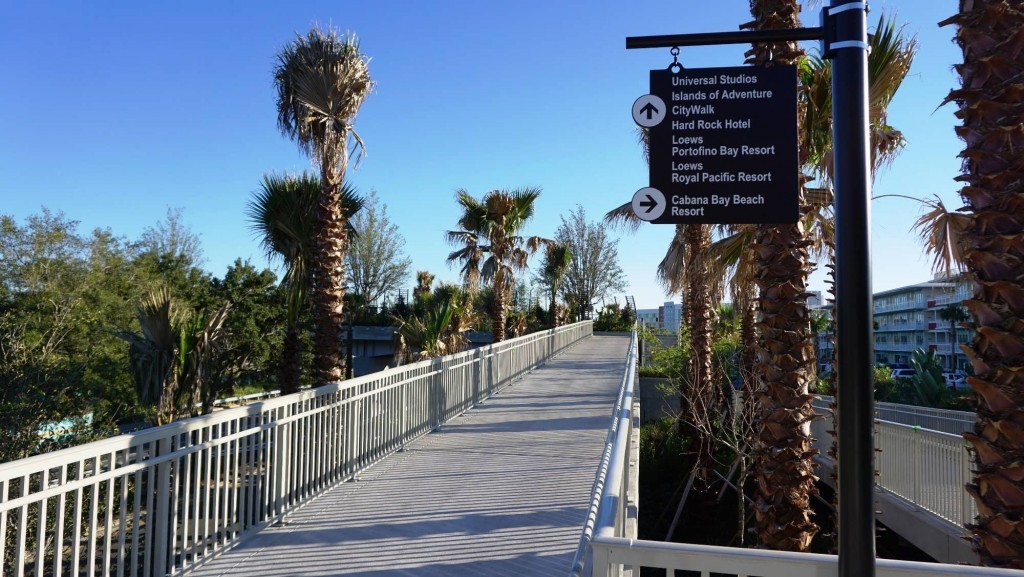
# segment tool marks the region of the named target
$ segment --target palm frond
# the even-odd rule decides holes
[[[620,227],[629,232],[636,232],[644,221],[638,218],[632,208],[631,202],[627,202],[605,214],[603,221],[607,224],[614,227]]]
[[[947,278],[964,269],[964,257],[963,236],[970,223],[970,216],[964,213],[948,211],[940,197],[935,195],[933,199],[921,201],[929,210],[919,217],[911,229],[920,236],[925,253],[933,258],[932,268],[935,273],[943,273]]]

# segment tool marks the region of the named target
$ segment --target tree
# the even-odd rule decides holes
[[[758,226],[754,239],[755,265],[754,281],[759,290],[758,305],[760,317],[757,350],[757,366],[765,387],[759,398],[762,407],[755,470],[757,485],[754,507],[759,538],[766,547],[777,550],[807,551],[818,528],[812,519],[811,497],[816,493],[813,456],[814,452],[809,425],[816,415],[809,390],[816,377],[814,346],[808,326],[807,289],[810,244],[805,223],[801,220],[794,224]],[[800,7],[797,0],[751,0],[750,9],[754,20],[742,27],[761,30],[798,28]],[[797,63],[805,54],[795,41],[754,45],[747,53],[747,63],[755,65]],[[799,196],[801,218],[810,212],[802,184]],[[807,159],[807,141],[802,138],[800,159]],[[801,173],[799,183],[808,179]]]
[[[572,254],[568,245],[557,242],[547,246],[545,252],[540,271],[536,276],[536,282],[545,288],[549,293],[548,323],[551,328],[558,328],[564,321],[564,309],[560,310],[557,299],[572,260]]]
[[[581,318],[594,302],[604,299],[609,299],[616,293],[624,291],[627,284],[622,270],[618,263],[617,239],[609,238],[606,227],[587,221],[585,210],[580,204],[567,216],[560,216],[561,222],[555,233],[555,241],[567,246],[571,256],[562,291],[564,298],[577,304],[577,318]]]
[[[283,337],[281,330],[287,317],[284,289],[278,285],[276,276],[269,268],[259,271],[248,261],[237,259],[225,272],[223,279],[215,278],[212,283],[211,294],[216,301],[231,303],[231,313],[225,322],[225,329],[231,336],[231,347],[225,351],[225,368],[241,382],[269,382],[274,375],[281,353]]]
[[[210,387],[212,374],[217,371],[218,355],[222,350],[227,334],[223,327],[231,304],[225,304],[212,314],[203,310],[192,312],[175,303],[168,290],[163,289],[148,296],[136,310],[140,331],[121,330],[116,335],[129,343],[132,369],[140,401],[145,405],[155,408],[155,425],[170,423],[183,413],[196,414],[196,404],[202,403],[203,410],[209,410],[214,395],[206,393]]]
[[[457,190],[456,199],[463,212],[458,222],[458,230],[446,232],[446,238],[450,244],[463,247],[449,254],[448,262],[462,262],[464,279],[478,278],[492,284],[495,302],[492,318],[493,339],[497,342],[505,339],[505,326],[511,289],[515,286],[515,272],[526,269],[528,259],[546,240],[539,237],[523,237],[518,234],[534,214],[534,203],[541,193],[539,188],[527,187],[514,190],[494,190],[489,192],[479,201],[464,190]],[[466,268],[475,262],[480,264],[479,272]],[[488,255],[485,261],[481,259],[484,254]]]
[[[388,217],[386,204],[380,203],[376,193],[371,191],[362,210],[351,218],[351,222],[354,233],[346,256],[351,288],[356,297],[364,303],[373,303],[386,293],[400,286],[408,276],[411,265],[411,259],[404,255],[402,250],[405,242],[396,225],[391,222]]]
[[[183,208],[169,208],[166,213],[166,219],[144,229],[139,242],[143,252],[148,252],[170,258],[179,259],[191,266],[199,267],[204,263],[200,239],[182,219]]]
[[[955,303],[951,303],[941,309],[937,313],[939,318],[950,323],[950,341],[951,345],[950,360],[950,370],[956,370],[955,356],[958,344],[958,326],[962,323],[968,321],[970,317],[960,304]]]
[[[961,195],[969,218],[963,229],[964,261],[976,288],[973,297],[964,303],[973,318],[976,333],[972,342],[964,348],[975,374],[968,381],[977,396],[977,420],[974,431],[963,434],[973,447],[976,465],[974,481],[966,487],[980,510],[977,524],[970,525],[983,565],[1024,569],[1024,475],[1020,474],[1024,453],[1024,339],[1020,332],[1024,286],[1024,205],[1020,201],[1024,185],[1024,163],[1020,152],[1024,146],[1024,131],[1021,127],[1024,62],[1020,53],[1024,16],[1024,8],[1019,1],[983,0],[960,0],[958,13],[939,25],[957,25],[956,40],[963,52],[963,64],[955,67],[961,78],[961,87],[951,91],[945,102],[955,102],[962,125],[956,132],[964,141]]]
[[[148,280],[133,266],[134,245],[101,229],[86,235],[77,233],[77,222],[45,209],[40,215],[29,216],[21,226],[9,216],[0,216],[0,462],[84,442],[112,431],[115,419],[133,416],[135,404],[124,346],[108,329],[110,325],[131,319],[126,299],[133,298],[138,285]],[[71,434],[40,438],[38,432],[46,423],[75,422]],[[83,417],[91,413],[91,422]]]
[[[311,299],[314,307],[315,329],[314,381],[317,386],[342,381],[344,360],[343,328],[344,324],[345,256],[348,243],[348,213],[342,201],[342,187],[352,148],[361,152],[362,142],[352,126],[357,112],[374,85],[369,75],[368,58],[360,53],[357,39],[352,35],[341,36],[334,30],[323,31],[314,27],[304,37],[300,35],[279,52],[274,77],[277,90],[278,125],[283,134],[296,141],[301,151],[309,155],[320,171],[321,186],[314,229],[313,258],[310,263],[311,281]]]
[[[282,261],[287,269],[281,281],[286,294],[286,321],[282,352],[277,378],[283,395],[296,392],[300,389],[304,348],[302,336],[301,321],[307,306],[306,296],[311,286],[311,272],[314,256],[314,233],[317,203],[322,187],[321,180],[315,175],[304,172],[298,175],[264,174],[260,187],[248,204],[247,213],[251,230],[257,235],[268,258]],[[344,183],[339,194],[339,202],[346,214],[356,214],[362,207],[362,200],[350,185]]]

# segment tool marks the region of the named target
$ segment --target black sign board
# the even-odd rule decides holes
[[[726,224],[731,223],[776,224],[797,222],[798,214],[797,76],[795,66],[776,65],[768,68],[751,66],[723,68],[652,70],[650,74],[651,94],[638,99],[633,108],[635,122],[650,129],[649,155],[650,187],[637,192],[632,205],[640,219],[658,223]]]

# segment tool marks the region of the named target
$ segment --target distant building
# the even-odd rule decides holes
[[[960,350],[958,345],[969,341],[973,336],[973,331],[957,327],[953,330],[951,322],[942,318],[943,310],[950,306],[962,306],[962,302],[971,296],[971,285],[963,276],[953,280],[939,279],[882,292],[874,295],[874,314],[875,332],[874,345],[876,362],[885,364],[898,363],[909,364],[911,355],[917,348],[934,351],[941,360],[944,368],[950,370],[965,369],[969,364],[966,357]]]
[[[909,364],[913,353],[917,348],[934,351],[945,370],[964,370],[969,366],[969,362],[958,346],[973,339],[973,331],[958,326],[943,317],[951,306],[962,306],[963,301],[971,297],[972,290],[971,283],[964,276],[951,279],[938,279],[879,292],[873,295],[874,361],[880,364]],[[818,334],[815,342],[819,371],[829,371],[833,357],[832,335],[830,330]],[[812,309],[833,319],[833,305],[831,303]]]
[[[668,301],[657,309],[641,309],[637,310],[637,318],[638,322],[651,328],[662,329],[674,333],[678,332],[681,325],[682,313],[682,305],[678,303]]]

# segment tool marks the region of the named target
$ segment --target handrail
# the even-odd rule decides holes
[[[392,369],[342,382],[295,393],[0,465],[0,576],[81,574],[156,577],[183,575],[235,545],[242,537],[286,517],[321,492],[350,478],[468,409],[593,332],[591,322],[587,321]]]
[[[605,445],[592,490],[591,504],[577,550],[574,557],[570,576],[578,577],[584,572],[587,551],[596,530],[605,531],[610,526],[614,532],[615,516],[619,509],[619,497],[629,441],[632,399],[637,359],[637,333],[633,330],[625,364],[625,369],[616,402],[612,412],[612,418]]]

